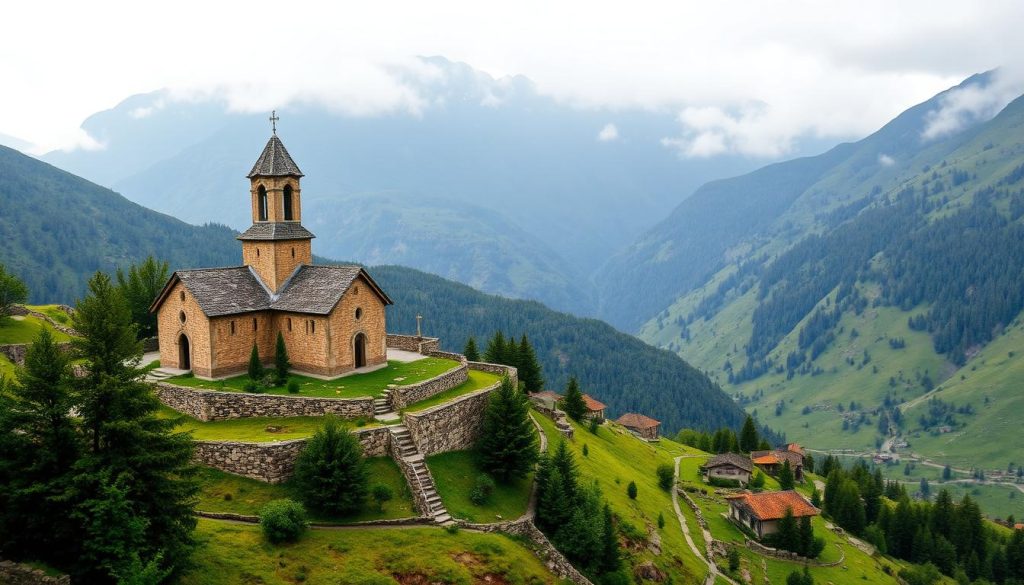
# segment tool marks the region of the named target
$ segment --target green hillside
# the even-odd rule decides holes
[[[175,267],[191,267],[239,263],[240,253],[232,230],[222,226],[193,226],[133,203],[111,191],[8,148],[0,146],[0,228],[0,237],[5,243],[0,249],[0,263],[27,283],[32,302],[57,302],[71,304],[84,290],[88,277],[98,270],[109,271],[144,259],[151,254],[169,261]]]
[[[812,448],[870,453],[895,441],[899,456],[932,459],[936,464],[1004,471],[1024,462],[1012,424],[1022,396],[1017,360],[1024,348],[1020,325],[1024,295],[1024,98],[1012,102],[996,117],[955,135],[929,142],[919,138],[928,104],[908,111],[874,135],[850,147],[858,152],[816,178],[769,224],[742,236],[703,280],[684,290],[638,330],[642,340],[672,350],[710,375],[765,424]],[[985,512],[996,516],[1013,507],[998,505]],[[880,153],[904,153],[882,165]],[[1006,485],[994,487],[1009,501]],[[802,166],[793,166],[792,173],[802,177]]]

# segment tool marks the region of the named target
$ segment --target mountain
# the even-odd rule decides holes
[[[1024,97],[1010,102],[994,118],[966,118],[960,130],[934,136],[931,124],[960,91],[985,92],[995,74],[979,75],[911,109],[860,142],[842,145],[823,155],[774,165],[750,174],[702,187],[615,264],[629,282],[610,282],[608,291],[645,290],[645,314],[617,306],[618,324],[637,324],[640,338],[673,351],[717,379],[761,421],[814,448],[871,452],[897,438],[909,443],[906,451],[956,465],[1004,469],[1024,454],[995,447],[1015,444],[1015,423],[1007,415],[1024,397],[1011,375],[1024,344],[1020,335],[1024,288]]]
[[[332,222],[316,229],[320,249],[334,257],[353,257],[365,239],[406,240],[393,225],[376,224],[377,233],[367,234],[346,217],[395,212],[422,219],[404,224],[412,239],[431,239],[439,248],[421,252],[397,246],[373,246],[380,262],[410,265],[503,295],[534,299],[579,314],[594,313],[590,279],[597,266],[667,213],[701,183],[752,169],[764,162],[736,156],[684,160],[660,141],[681,132],[674,112],[572,107],[540,92],[522,76],[496,79],[467,65],[436,57],[422,59],[419,67],[430,75],[398,70],[394,74],[421,105],[415,113],[393,112],[359,116],[337,114],[344,104],[331,108],[305,103],[280,108],[279,133],[305,174],[303,194],[307,215]],[[236,204],[247,195],[241,182],[266,138],[267,113],[242,114],[218,99],[178,99],[168,90],[133,97],[86,120],[82,128],[104,146],[100,149],[50,152],[44,160],[112,188],[135,202],[193,223],[219,221],[241,230],[249,224],[245,207]],[[525,253],[496,266],[491,261],[508,253],[507,237],[523,243]],[[431,215],[458,220],[454,235],[447,228],[432,230]],[[351,197],[360,197],[360,210],[347,206]],[[464,256],[477,257],[470,275]],[[598,136],[609,123],[617,131]],[[817,149],[820,140],[802,146]]]
[[[671,353],[652,347],[601,322],[554,311],[537,302],[517,301],[483,293],[446,279],[404,267],[380,266],[370,270],[397,303],[389,309],[390,331],[415,331],[415,314],[425,316],[425,332],[440,336],[448,349],[460,350],[467,337],[474,334],[481,342],[499,328],[517,336],[526,332],[534,342],[551,388],[562,388],[570,374],[576,374],[586,389],[606,402],[615,414],[635,409],[661,419],[667,432],[686,426],[713,428],[726,425],[738,428],[743,418],[742,410],[705,376]],[[28,282],[33,302],[73,302],[83,291],[88,277],[97,270],[109,271],[152,255],[169,261],[172,268],[236,265],[240,262],[240,248],[234,231],[224,226],[193,226],[130,202],[115,193],[12,150],[0,147],[0,199],[5,213],[0,217],[0,233],[8,243],[0,252],[0,262]],[[338,222],[353,221],[373,227],[380,225],[401,234],[406,222],[423,221],[398,210],[376,217],[366,212],[354,219],[337,218]],[[497,267],[513,258],[516,244],[522,249],[527,236],[513,233],[494,235],[510,248],[507,256],[491,260]],[[441,252],[438,242],[409,239],[391,243]],[[450,221],[449,229],[456,229],[459,217],[445,218],[426,216],[431,222]],[[367,259],[374,259],[373,245],[390,245],[380,241],[367,244]],[[351,209],[362,208],[358,199],[351,201]],[[464,262],[474,262],[472,255],[465,255]]]
[[[117,267],[141,261],[151,254],[169,261],[173,267],[183,267],[237,263],[241,255],[232,229],[219,225],[194,226],[131,202],[111,191],[8,148],[0,147],[0,237],[6,244],[0,248],[0,262],[25,281],[29,288],[31,301],[37,303],[61,302],[70,304],[83,293],[88,278],[97,270],[112,272]]]

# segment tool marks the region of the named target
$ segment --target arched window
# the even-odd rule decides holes
[[[268,206],[266,189],[261,185],[258,189],[257,195],[258,197],[258,221],[268,221]]]
[[[283,204],[284,220],[289,221],[294,219],[293,214],[293,194],[291,185],[285,185],[283,192]]]

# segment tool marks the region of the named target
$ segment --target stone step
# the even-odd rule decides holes
[[[434,516],[434,521],[439,524],[445,525],[447,523],[452,522],[452,518],[446,511],[442,515]]]

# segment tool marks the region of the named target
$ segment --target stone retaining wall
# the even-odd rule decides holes
[[[7,585],[70,585],[71,581],[69,575],[52,576],[48,576],[43,570],[34,568],[30,566],[9,561],[0,560],[0,583]]]
[[[525,539],[533,546],[535,553],[552,573],[577,585],[592,585],[592,582],[579,572],[550,542],[547,538],[533,523],[529,518],[523,518],[518,520],[495,524],[476,524],[460,521],[456,524],[464,528],[488,533],[499,532]]]
[[[226,441],[194,441],[195,449],[194,459],[201,464],[226,472],[270,483],[280,483],[289,478],[293,472],[296,459],[308,440],[307,438],[261,443]],[[358,436],[366,457],[386,456],[390,454],[391,436],[387,427],[371,427],[351,431]]]
[[[404,422],[420,452],[425,456],[446,452],[471,448],[479,437],[490,392],[498,388],[498,383],[489,387],[475,391],[447,403],[414,413],[405,413]]]
[[[373,418],[373,399],[369,397],[347,399],[213,391],[173,385],[165,382],[157,382],[155,386],[155,392],[160,401],[172,408],[202,421],[255,417],[321,416],[325,414],[332,414],[344,419]]]
[[[508,376],[512,382],[514,386],[518,386],[518,371],[515,367],[483,362],[467,362],[468,368],[472,370],[480,371],[500,376]]]
[[[6,344],[0,346],[0,354],[4,355],[11,362],[18,366],[23,366],[27,350],[30,344]],[[71,350],[71,342],[62,342],[57,344],[60,349],[66,352]]]
[[[393,410],[400,410],[411,404],[427,399],[442,392],[452,389],[468,380],[468,368],[465,364],[428,380],[414,384],[393,387],[389,396],[390,404]]]
[[[427,354],[429,358],[430,357],[436,358],[447,359],[459,362],[463,364],[468,363],[464,355],[452,352],[440,351],[432,351]]]

